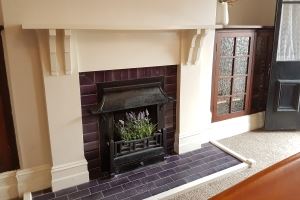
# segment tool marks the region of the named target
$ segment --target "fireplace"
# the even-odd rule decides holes
[[[99,116],[100,144],[100,149],[101,167],[104,172],[108,171],[112,174],[118,173],[139,165],[156,160],[164,160],[166,145],[166,136],[164,124],[164,106],[173,99],[167,95],[163,89],[164,85],[164,76],[159,77],[122,81],[117,81],[97,84],[98,98],[98,104],[95,108],[91,109],[91,114]],[[132,129],[147,122],[148,126],[156,130],[148,132],[149,135],[137,138],[122,139],[122,135],[116,126],[122,121],[124,131],[126,123],[131,123],[130,131],[134,132]],[[132,135],[129,131],[128,135]]]
[[[112,119],[116,121],[124,118],[124,114],[132,111],[137,112],[148,110],[151,119],[153,123],[157,124],[157,128],[158,132],[154,138],[148,138],[148,147],[146,140],[144,145],[146,149],[152,145],[159,149],[156,153],[159,160],[164,154],[172,154],[174,150],[174,143],[176,124],[176,103],[172,101],[167,102],[168,96],[175,100],[177,93],[177,66],[159,66],[153,67],[89,72],[80,73],[81,96],[84,146],[85,156],[88,162],[88,167],[91,179],[97,178],[107,174],[107,172],[120,170],[110,166],[115,166],[109,161],[113,161],[113,155],[107,144],[111,142],[108,138],[114,135]],[[115,94],[122,92],[123,99],[129,99],[133,94],[134,90],[138,90],[140,94],[147,93],[152,94],[150,98],[144,98],[142,94],[139,98],[135,98],[128,100],[126,105],[123,101],[114,101],[120,99]],[[110,102],[106,101],[101,108],[100,104],[104,95],[106,100],[110,99]],[[111,121],[110,127],[104,126],[105,122]],[[136,163],[145,162],[138,159]],[[161,104],[165,104],[160,110]],[[115,143],[115,138],[111,137]],[[102,119],[106,115],[105,120]],[[121,163],[114,163],[119,165]]]

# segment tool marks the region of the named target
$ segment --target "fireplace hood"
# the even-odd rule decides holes
[[[101,95],[99,103],[94,109],[91,110],[92,114],[100,114],[141,107],[153,105],[162,105],[167,103],[173,99],[168,96],[162,88],[162,82],[160,81],[148,83],[146,79],[140,83],[129,81],[121,81],[118,83],[102,83],[98,84],[98,90]]]

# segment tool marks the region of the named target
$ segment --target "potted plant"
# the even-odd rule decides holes
[[[149,137],[153,135],[156,129],[156,124],[153,124],[150,119],[148,110],[147,109],[144,111],[140,112],[136,115],[134,112],[126,113],[126,121],[120,120],[116,123],[116,127],[122,140],[125,141],[137,140]]]
[[[134,164],[140,164],[152,159],[163,160],[165,153],[165,137],[164,130],[157,130],[157,125],[150,120],[148,109],[137,114],[133,112],[127,113],[125,114],[126,118],[125,120],[119,120],[115,125],[117,131],[115,135],[119,135],[110,141],[110,149],[111,159],[112,173],[122,171],[123,166]]]

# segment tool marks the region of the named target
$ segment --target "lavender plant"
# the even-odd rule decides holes
[[[126,113],[126,119],[125,121],[121,120],[118,121],[115,125],[119,132],[121,136],[122,140],[123,140],[127,141],[140,139],[152,136],[156,129],[156,124],[153,124],[150,119],[148,110],[147,109],[144,111],[140,112],[137,114],[133,113],[135,112]]]

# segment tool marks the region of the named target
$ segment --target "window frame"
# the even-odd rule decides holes
[[[255,29],[223,29],[216,31],[215,42],[214,59],[213,66],[212,89],[212,99],[211,103],[212,117],[212,122],[215,122],[233,118],[236,117],[247,115],[251,113],[252,86],[255,51],[256,38]],[[218,98],[224,97],[223,95],[221,96],[218,95],[218,82],[220,78],[219,71],[220,62],[222,57],[221,54],[221,43],[223,37],[229,37],[234,38],[234,49],[233,56],[225,56],[233,59],[232,70],[232,76],[230,76],[231,82],[231,88],[230,95],[226,95],[229,97],[229,113],[221,115],[217,114],[217,108]],[[249,37],[250,39],[249,43],[248,64],[248,70],[247,74],[243,75],[235,75],[234,72],[235,62],[235,58],[239,57],[241,56],[236,56],[235,52],[236,46],[236,37]],[[240,77],[238,76],[247,77],[245,90],[244,95],[244,108],[242,111],[231,113],[232,98],[237,95],[232,94],[233,83],[234,77]],[[247,57],[244,55],[240,57]]]

